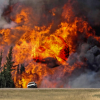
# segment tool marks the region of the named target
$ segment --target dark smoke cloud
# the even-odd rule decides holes
[[[52,68],[58,67],[60,64],[57,60],[57,59],[52,57],[49,57],[45,58],[39,61],[39,60],[35,62],[40,62],[47,65],[47,67]]]
[[[33,15],[37,21],[37,24],[34,23],[33,26],[34,28],[34,25],[42,26],[45,25],[47,26],[53,22],[53,24],[50,31],[50,34],[55,32],[61,22],[64,20],[62,16],[63,8],[63,7],[67,2],[71,2],[69,3],[71,4],[73,9],[72,9],[75,15],[75,16],[74,17],[73,15],[73,20],[75,17],[76,16],[84,17],[85,15],[86,17],[85,21],[86,20],[94,27],[100,25],[100,21],[99,17],[100,15],[99,11],[100,9],[99,4],[100,6],[100,1],[98,0],[75,0],[77,1],[69,0],[61,0],[63,1],[57,0],[52,1],[50,0],[11,0],[11,4],[17,3],[19,2],[28,6],[31,6],[33,9],[35,13]],[[5,18],[3,18],[0,24],[4,28],[8,28],[15,27],[16,25],[16,23],[12,22],[8,24],[7,23],[4,19]],[[3,12],[3,8],[9,4],[9,0],[1,0],[1,5],[4,5],[1,8],[1,13]],[[52,16],[52,13],[50,12],[53,8],[56,8],[55,15],[56,16]],[[43,16],[46,15],[46,17]],[[17,11],[16,12],[17,14]]]
[[[4,19],[6,18],[3,17],[9,17],[7,16],[1,16],[4,11],[4,9],[8,7],[9,3],[9,1],[11,1],[11,3],[12,5],[16,3],[19,3],[20,6],[24,5],[27,6],[31,6],[32,9],[33,7],[34,14],[33,12],[28,16],[34,16],[34,19],[33,17],[29,19],[31,20],[29,21],[30,23],[26,23],[28,24],[25,26],[29,26],[30,24],[31,23],[31,27],[33,29],[35,25],[41,26],[45,25],[47,26],[51,24],[53,21],[53,24],[51,28],[50,33],[52,33],[57,29],[59,24],[60,24],[62,20],[61,16],[62,12],[62,9],[64,5],[67,1],[65,0],[60,1],[58,0],[53,1],[49,0],[2,0],[0,2],[0,17],[1,15],[0,22],[0,28],[12,28],[18,26],[18,24],[17,24],[13,21],[11,20],[9,23],[6,19],[10,19],[8,18]],[[11,30],[10,34],[15,36],[13,38],[10,36],[9,35],[8,39],[10,43],[8,44],[13,44],[13,46],[16,42],[17,41],[19,40],[24,33],[24,31],[19,31],[15,29],[11,29]],[[12,12],[11,11],[10,16],[13,16],[13,19],[15,15],[20,12],[21,7],[15,6],[14,5]],[[56,8],[55,16],[52,16],[52,13],[50,11],[54,8]],[[1,43],[0,41],[1,44],[5,41],[1,41],[5,39],[3,39],[3,35],[1,35],[0,39]],[[46,15],[46,17],[43,16]],[[22,25],[24,24],[23,22]],[[3,44],[5,44],[4,42]]]
[[[50,0],[12,0],[12,4],[18,2],[20,2],[28,6],[34,7],[32,8],[34,9],[36,18],[38,18],[38,26],[43,26],[44,25],[48,26],[49,25],[53,22],[53,24],[51,28],[50,33],[56,32],[54,31],[59,27],[57,26],[61,23],[62,19],[61,17],[62,11],[63,6],[67,3],[68,0],[61,0],[63,1],[57,0],[52,1]],[[53,8],[56,8],[55,15],[56,16],[52,16],[52,12],[51,12]]]
[[[80,67],[82,68],[77,68],[74,70],[73,71],[70,77],[69,76],[69,80],[68,83],[71,88],[100,88],[99,82],[100,84],[100,77],[99,79],[100,73],[100,62],[99,64],[100,58],[100,48],[96,46],[96,43],[94,46],[95,41],[92,45],[92,41],[91,44],[86,43],[82,44],[80,48],[80,52],[72,53],[68,58],[67,62],[68,62],[70,66],[74,66],[73,65],[78,63],[76,62],[80,62],[84,64]]]
[[[76,16],[82,16],[80,17],[84,16],[83,17],[85,16],[85,21],[86,19],[95,30],[96,31],[96,35],[99,35],[100,31],[99,28],[100,30],[100,0],[75,0],[78,2],[73,3],[73,10]]]

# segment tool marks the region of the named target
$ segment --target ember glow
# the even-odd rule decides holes
[[[61,17],[61,23],[59,23],[55,29],[55,31],[51,32],[52,28],[55,23],[53,19],[47,26],[43,24],[42,26],[38,26],[39,20],[39,18],[36,18],[35,15],[34,9],[28,6],[18,3],[13,5],[8,9],[4,12],[3,17],[4,15],[5,19],[9,19],[17,24],[17,26],[12,28],[6,29],[0,29],[0,36],[2,37],[0,40],[1,41],[1,45],[9,45],[14,44],[13,49],[13,59],[16,65],[24,64],[25,68],[25,72],[21,73],[23,74],[18,74],[17,69],[18,69],[17,65],[15,71],[12,71],[12,77],[14,81],[16,87],[19,87],[26,88],[28,83],[32,81],[36,82],[38,87],[49,87],[47,88],[54,87],[52,88],[59,87],[65,87],[69,88],[70,87],[66,82],[66,87],[63,78],[66,74],[67,73],[66,77],[70,76],[70,75],[75,68],[79,68],[83,65],[85,65],[81,62],[75,63],[75,64],[71,66],[67,61],[68,57],[71,53],[76,52],[77,49],[79,45],[79,42],[84,43],[90,36],[94,36],[94,32],[88,22],[83,19],[84,18],[78,17],[74,17],[74,13],[72,10],[72,6],[69,2],[63,6]],[[55,7],[51,11],[47,12],[52,15],[52,19],[56,16],[57,16],[56,10],[59,8]],[[49,16],[44,14],[43,17],[45,18]],[[51,81],[48,79],[52,79],[56,81]],[[8,13],[7,10],[11,10]],[[57,81],[58,77],[60,79]],[[72,21],[73,16],[74,18]]]

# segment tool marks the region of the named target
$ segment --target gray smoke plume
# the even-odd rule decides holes
[[[70,1],[70,5],[71,3],[73,9],[72,9],[76,16],[82,16],[80,17],[84,16],[83,17],[85,16],[88,22],[93,26],[100,25],[100,8],[99,4],[100,6],[100,1],[98,0],[75,0],[77,1],[69,0],[63,0],[61,1],[57,0],[53,1],[49,0],[1,0],[0,3],[0,16],[2,13],[4,8],[8,5],[9,5],[9,1],[11,1],[11,4],[14,4],[19,2],[23,4],[28,5],[32,7],[33,7],[35,14],[36,18],[38,18],[38,23],[39,21],[38,25],[40,25],[40,26],[44,24],[45,25],[49,25],[49,23],[51,23],[54,19],[54,24],[51,29],[50,33],[52,33],[57,29],[59,24],[60,24],[63,19],[61,15],[62,13],[62,9],[65,4],[69,1]],[[52,12],[50,12],[53,8],[57,8],[55,14],[56,14],[53,18],[51,13]],[[6,24],[6,23],[2,18],[1,25],[2,27],[2,23]],[[42,16],[43,14],[46,15],[46,18],[45,18]]]
[[[94,30],[95,28],[96,34],[96,35],[100,36],[99,34],[100,32],[99,28],[100,30],[100,0],[76,0],[77,2],[72,3],[73,7],[73,10],[76,16],[82,17],[87,21],[88,21],[90,25],[91,25]]]
[[[86,13],[88,20],[92,25],[100,25],[100,0],[78,0],[80,7],[80,13],[82,11]]]
[[[80,62],[84,63],[85,64],[80,67],[82,68],[77,68],[74,70],[69,78],[69,79],[68,83],[71,88],[100,88],[100,77],[99,79],[100,73],[100,62],[99,64],[100,58],[100,48],[95,45],[94,47],[92,44],[91,45],[87,43],[83,44],[82,44],[80,48],[80,53],[72,53],[69,57],[67,61],[69,64],[69,65],[73,66],[75,63]],[[92,45],[92,47],[90,46]]]
[[[12,28],[18,25],[16,23],[12,21],[9,23],[6,21],[2,15],[5,8],[10,4],[10,0],[0,0],[0,28]]]
[[[9,5],[9,0],[0,0],[0,28],[7,24],[7,23],[3,17],[2,16],[3,11],[5,7]]]
[[[100,72],[96,73],[95,72],[91,72],[87,71],[89,72],[82,74],[79,76],[75,78],[69,80],[69,84],[71,88],[100,88],[100,77],[99,79]]]
[[[34,9],[35,15],[34,14],[35,18],[38,18],[38,26],[43,26],[44,25],[48,26],[49,25],[53,22],[52,29],[51,27],[50,34],[54,32],[55,32],[55,30],[59,27],[57,26],[61,23],[62,19],[61,17],[62,11],[63,6],[67,3],[68,0],[61,0],[63,1],[55,0],[54,1],[48,0],[12,0],[12,4],[18,2],[20,2],[28,6],[30,6]],[[56,8],[55,15],[56,16],[52,16],[52,9],[55,8]]]
[[[8,4],[9,6],[9,0],[0,0],[0,18],[1,16],[1,15],[4,9]]]

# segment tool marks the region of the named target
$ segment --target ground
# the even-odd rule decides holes
[[[61,89],[38,89],[40,88],[34,89],[35,88],[27,89],[21,89],[19,88],[11,89],[7,88],[9,89],[0,89],[0,100],[100,100],[100,89],[65,89],[59,88]]]

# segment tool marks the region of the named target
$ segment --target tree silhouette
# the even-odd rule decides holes
[[[4,88],[8,87],[6,88],[10,88],[14,87],[14,81],[13,83],[11,72],[13,69],[12,70],[14,62],[12,60],[12,48],[13,50],[12,46],[9,51],[8,56],[7,55],[6,60],[7,60],[3,68],[3,70],[0,74],[0,87]]]
[[[26,71],[25,70],[24,64],[21,64],[20,73],[21,74]]]
[[[2,59],[2,53],[1,51],[0,60],[0,69],[1,71],[1,67]]]

